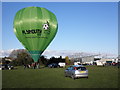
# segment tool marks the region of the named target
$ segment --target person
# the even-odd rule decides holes
[[[31,67],[29,63],[28,66],[29,69]]]
[[[26,64],[24,64],[24,70],[26,68]]]
[[[33,64],[34,70],[36,67],[36,63]]]
[[[40,65],[41,64],[37,63],[37,68],[40,69]]]
[[[78,68],[74,67],[74,71],[75,70]]]

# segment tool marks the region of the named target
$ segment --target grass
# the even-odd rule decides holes
[[[100,67],[94,66],[87,66],[87,68],[89,71],[89,78],[82,78],[74,80],[73,79],[68,77],[64,77],[64,72],[65,68],[50,68],[32,69],[25,69],[24,71],[23,67],[16,67],[19,69],[13,70],[3,70],[2,73],[2,87],[5,88],[118,88],[118,68],[113,66]]]

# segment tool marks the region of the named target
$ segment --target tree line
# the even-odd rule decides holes
[[[10,63],[11,65],[16,66],[20,66],[30,64],[30,65],[35,62],[33,60],[30,55],[30,54],[24,51],[17,53],[16,58],[10,57],[6,57],[2,59],[3,64],[4,63],[8,62],[7,63],[10,61],[5,61],[5,58],[13,59],[12,60]],[[63,56],[57,57],[59,58],[53,57],[52,57],[49,59],[48,59],[44,56],[43,55],[41,56],[40,57],[37,63],[40,63],[38,64],[46,66],[52,63],[55,63],[64,62],[68,65],[72,64],[72,61],[71,63],[68,57],[68,56],[64,58],[61,57]]]

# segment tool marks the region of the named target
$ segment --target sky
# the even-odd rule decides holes
[[[2,5],[2,46],[1,50],[21,49],[25,49],[24,48],[18,40],[15,35],[13,31],[13,23],[14,17],[17,11],[23,8],[31,6],[36,6],[45,8],[49,10],[55,14],[57,18],[58,24],[58,31],[55,37],[51,43],[46,50],[51,50],[58,51],[63,50],[70,51],[68,50],[83,52],[94,52],[105,53],[118,54],[118,7],[118,3],[116,2],[69,2],[25,2],[15,2],[17,3],[9,2],[3,2]]]

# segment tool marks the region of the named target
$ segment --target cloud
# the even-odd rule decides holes
[[[97,53],[87,52],[83,52],[71,50],[45,50],[42,55],[46,56],[47,58],[54,57],[52,56],[57,57],[58,57],[62,56],[63,58],[67,56],[71,57],[69,58],[74,58],[72,57],[76,58],[80,57],[89,56],[93,55],[96,56],[100,55],[102,57],[106,57],[111,58],[112,57],[116,57],[118,56],[114,54],[110,54],[106,53],[108,54],[104,53]],[[19,50],[17,49],[11,49],[9,50],[0,50],[0,57],[5,57],[6,55],[6,57],[10,55],[10,53],[14,50]]]
[[[48,57],[53,57],[51,56],[57,57],[61,57],[59,56],[65,57],[73,54],[74,52],[75,54],[75,51],[65,50],[58,50],[60,51],[54,50],[45,50],[43,54],[41,55],[44,55]]]
[[[62,50],[58,51],[54,50],[48,50],[44,51],[45,52],[41,55],[44,55],[48,57],[55,56],[53,57],[57,57],[62,56],[63,58],[67,56],[71,57],[69,58],[74,58],[72,57],[76,58],[88,56],[98,56],[106,58],[111,58],[115,57],[116,59],[117,55],[116,54],[106,53],[101,53],[97,52],[99,53],[87,52],[83,52],[71,50]]]
[[[0,50],[0,57],[5,57],[6,55],[6,57],[10,55],[10,53],[15,49],[11,49],[9,50]]]

